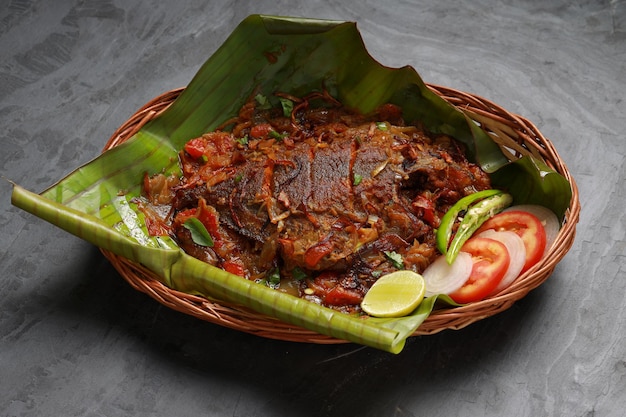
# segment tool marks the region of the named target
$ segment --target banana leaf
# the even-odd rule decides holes
[[[388,68],[375,61],[367,52],[355,23],[312,19],[252,15],[243,21],[201,68],[184,91],[166,111],[146,125],[130,139],[76,170],[40,194],[33,193],[15,184],[12,195],[13,204],[93,244],[143,265],[156,273],[164,284],[176,290],[243,305],[256,311],[323,334],[395,353],[401,352],[406,340],[428,316],[438,300],[453,305],[448,297],[429,297],[408,317],[389,319],[365,318],[344,314],[246,280],[200,261],[186,254],[170,238],[149,236],[142,215],[131,200],[140,195],[143,175],[161,172],[180,174],[177,154],[186,141],[213,129],[234,115],[254,92],[270,97],[276,90],[298,96],[317,90],[325,89],[346,105],[368,113],[387,101],[400,105],[407,121],[420,121],[431,131],[449,134],[466,145],[468,157],[494,176],[502,187],[510,188],[519,203],[530,201],[548,206],[562,217],[571,197],[571,189],[567,180],[538,161],[509,161],[494,142],[469,118],[428,89],[412,67]]]

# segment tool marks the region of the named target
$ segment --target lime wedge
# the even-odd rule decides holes
[[[378,317],[400,317],[408,315],[420,304],[424,297],[425,293],[425,282],[421,275],[411,271],[405,270],[401,270],[383,276],[376,281],[365,295],[362,301],[361,306],[364,312],[371,316]]]

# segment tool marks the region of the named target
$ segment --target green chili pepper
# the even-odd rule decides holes
[[[471,194],[460,199],[445,213],[441,220],[440,226],[437,231],[436,236],[437,247],[441,253],[446,255],[452,234],[452,230],[456,220],[460,213],[466,211],[471,204],[479,200],[502,193],[502,191],[493,189],[489,189]]]
[[[450,265],[459,253],[462,246],[483,223],[491,217],[511,205],[513,199],[511,195],[506,193],[499,193],[484,199],[470,207],[463,218],[452,241],[449,246],[446,255],[446,260]]]

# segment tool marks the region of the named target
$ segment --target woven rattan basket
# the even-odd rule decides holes
[[[573,244],[580,209],[577,186],[566,166],[551,143],[538,130],[531,122],[507,111],[499,106],[478,96],[439,86],[428,85],[433,91],[458,108],[482,126],[512,159],[529,153],[538,156],[568,180],[572,187],[572,199],[566,214],[566,220],[547,256],[517,279],[511,286],[492,298],[455,308],[435,310],[416,331],[413,335],[429,335],[448,329],[460,329],[470,324],[503,311],[541,284],[550,276],[558,262],[562,259]],[[204,298],[175,291],[160,283],[155,274],[144,267],[103,249],[103,253],[116,269],[135,289],[143,292],[170,308],[222,326],[268,338],[291,341],[325,344],[346,342],[288,324],[240,306]],[[176,99],[183,89],[177,89],[158,96],[146,104],[115,132],[106,144],[104,150],[109,149],[129,139],[146,123],[162,112]]]

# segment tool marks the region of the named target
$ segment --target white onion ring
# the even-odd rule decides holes
[[[452,264],[448,264],[444,256],[438,257],[434,262],[430,264],[422,274],[426,285],[426,296],[441,294],[450,294],[463,286],[471,274],[473,265],[472,256],[468,253],[460,251],[456,258]]]

